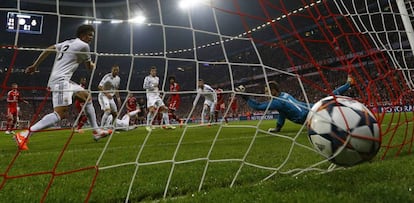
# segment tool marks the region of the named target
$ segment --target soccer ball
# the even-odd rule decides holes
[[[359,102],[351,98],[343,96],[329,96],[317,102],[311,109],[308,115],[307,120],[308,133],[309,139],[312,144],[319,152],[333,163],[342,166],[352,166],[372,159],[377,153],[381,145],[380,130],[376,118],[366,106]]]
[[[238,92],[245,92],[245,87],[242,85],[240,85],[234,89]]]

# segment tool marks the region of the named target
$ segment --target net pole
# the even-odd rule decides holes
[[[410,20],[409,16],[404,0],[396,0],[397,5],[398,9],[401,14],[402,15],[400,15],[405,29],[406,31],[408,40],[412,51],[414,56],[414,30]]]
[[[411,50],[411,51],[414,56],[414,31],[407,9],[406,5],[404,1],[405,0],[396,0],[396,3],[399,11],[401,15],[401,19],[403,23],[404,28],[407,34],[406,34]],[[414,88],[411,80],[411,84],[410,82],[406,82],[412,91]]]

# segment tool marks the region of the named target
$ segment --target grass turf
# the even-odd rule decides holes
[[[103,139],[96,143],[92,140],[90,130],[83,134],[73,134],[67,130],[38,133],[30,139],[29,150],[16,155],[16,147],[9,136],[0,136],[0,179],[5,182],[0,194],[0,202],[37,202],[45,196],[46,202],[80,202],[86,200],[91,186],[96,178],[89,201],[94,202],[124,202],[128,194],[130,202],[159,200],[167,202],[309,202],[363,202],[367,201],[384,202],[414,202],[414,166],[408,163],[414,159],[405,153],[399,157],[381,161],[377,158],[372,162],[329,173],[308,172],[292,178],[291,170],[305,168],[324,159],[313,151],[305,133],[297,134],[300,126],[288,122],[283,131],[284,138],[270,135],[262,132],[256,132],[256,121],[245,122],[233,122],[230,126],[192,127],[170,130],[156,129],[149,136],[143,127],[127,132],[116,133],[109,139]],[[279,172],[266,181],[261,181],[275,171],[256,167],[256,165],[273,168],[279,168]],[[274,121],[264,121],[257,126],[264,130],[274,125]],[[323,163],[318,167],[326,169],[330,163]],[[51,188],[45,193],[49,183]],[[297,135],[296,142],[291,141]],[[163,199],[164,193],[167,198]]]

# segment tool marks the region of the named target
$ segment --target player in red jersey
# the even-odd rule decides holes
[[[134,97],[133,93],[129,93],[127,98],[126,105],[127,111],[128,113],[133,111],[137,110],[137,101],[136,97]],[[132,123],[132,125],[136,124],[137,118],[138,120],[138,116],[136,113],[134,116],[130,117],[130,126]]]
[[[79,119],[77,125],[77,129],[76,127],[75,132],[82,133],[84,133],[83,132],[82,128],[87,121],[87,117],[83,112],[81,116]],[[78,113],[81,113],[83,106],[85,102],[84,101],[76,100],[75,101],[75,106],[76,108]],[[87,83],[87,79],[85,77],[81,77],[83,78],[80,78],[79,84],[82,88],[86,89]]]
[[[225,104],[224,100],[223,91],[221,88],[217,88],[219,89],[216,89],[217,97],[217,103],[215,109],[215,122],[218,122],[218,118],[219,112],[221,112],[226,123],[228,123],[227,117],[224,116],[225,110]]]
[[[238,103],[237,98],[235,94],[232,94],[229,98],[229,103],[231,111],[232,117],[233,119],[237,117],[238,115],[238,110],[237,112],[238,107]]]
[[[7,97],[7,105],[8,103],[7,112],[7,122],[6,129],[5,133],[8,134],[14,134],[13,128],[14,130],[17,121],[18,113],[18,102],[23,102],[27,104],[28,104],[28,101],[24,100],[21,98],[20,97],[20,92],[18,91],[18,87],[17,83],[12,83],[11,87],[13,88],[8,92]]]
[[[182,120],[178,118],[175,112],[179,107],[180,103],[180,95],[176,93],[175,95],[174,92],[178,92],[180,91],[180,87],[176,80],[175,76],[170,76],[169,79],[170,87],[169,91],[173,93],[170,96],[168,101],[169,117],[170,120],[173,119],[180,122],[180,124],[182,124]]]

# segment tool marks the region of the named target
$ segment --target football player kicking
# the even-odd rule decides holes
[[[280,91],[278,83],[274,81],[270,81],[268,84],[269,88],[265,85],[265,94],[271,95],[272,97],[270,101],[263,102],[259,102],[255,100],[250,98],[246,94],[241,97],[247,101],[248,106],[256,110],[276,110],[280,113],[276,124],[276,128],[271,128],[267,131],[274,133],[280,132],[284,124],[286,119],[298,124],[304,124],[306,120],[309,111],[308,104],[297,100],[291,95],[285,92]],[[346,83],[333,91],[332,93],[335,95],[340,95],[347,91],[355,82],[352,76],[348,75],[348,78]],[[244,87],[240,87],[235,90],[242,92],[244,91]],[[309,104],[311,108],[314,104]]]
[[[89,25],[80,25],[77,30],[77,38],[69,40],[50,46],[42,52],[33,64],[25,69],[26,74],[32,74],[37,71],[40,64],[53,52],[58,52],[49,78],[48,86],[52,94],[52,100],[54,112],[47,114],[43,118],[28,129],[17,133],[14,137],[20,150],[27,150],[28,148],[26,144],[28,139],[33,133],[52,126],[56,123],[65,118],[70,105],[72,104],[72,97],[73,95],[78,99],[85,101],[85,111],[89,121],[93,129],[93,138],[96,140],[111,134],[113,130],[103,130],[98,127],[96,120],[96,114],[89,93],[78,84],[75,83],[70,80],[73,74],[77,69],[80,63],[84,63],[86,67],[91,70],[95,68],[95,64],[91,61],[89,44],[94,37],[95,30],[93,26]]]

